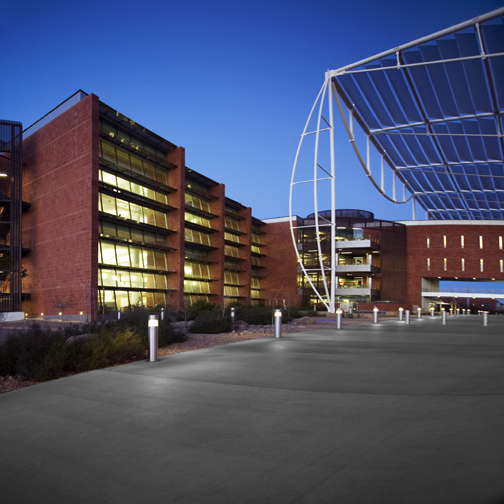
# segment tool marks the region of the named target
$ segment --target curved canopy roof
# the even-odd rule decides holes
[[[504,219],[504,7],[485,15],[348,66],[327,73],[326,77],[331,79],[336,99],[340,98],[382,157],[432,219]],[[353,132],[346,126],[352,141]]]

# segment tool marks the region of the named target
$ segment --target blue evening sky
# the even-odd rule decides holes
[[[311,108],[322,84],[326,70],[338,68],[470,19],[502,6],[502,0],[419,0],[412,2],[393,0],[371,1],[308,0],[270,1],[187,0],[183,2],[166,0],[123,1],[111,0],[0,0],[0,29],[2,52],[1,118],[21,121],[26,128],[79,89],[98,95],[101,100],[142,125],[185,149],[187,166],[225,185],[227,196],[251,207],[255,217],[264,218],[288,215],[289,184],[298,142]],[[337,207],[371,210],[379,218],[395,220],[412,218],[411,205],[393,205],[380,196],[364,175],[343,131],[337,130]],[[295,200],[294,213],[304,216],[314,210],[309,196]],[[417,217],[425,218],[423,210]]]

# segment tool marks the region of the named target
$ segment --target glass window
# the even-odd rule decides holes
[[[110,145],[103,142],[101,142],[101,150],[103,158],[107,161],[114,163],[116,163],[116,151],[114,147]]]
[[[444,258],[443,261],[443,265],[444,271],[447,271],[447,258]]]
[[[167,270],[166,255],[164,252],[160,252],[156,251],[157,252],[154,252],[155,259],[156,269],[161,270]]]
[[[151,225],[156,225],[155,212],[153,209],[148,208],[144,207],[143,209],[143,213],[144,217],[143,218],[143,222],[144,222]]]
[[[131,266],[135,268],[144,268],[143,262],[143,258],[142,249],[135,247],[130,247],[131,262]]]
[[[117,215],[116,204],[115,198],[114,198],[101,194],[100,196],[101,206],[100,211],[104,212],[105,213],[113,215]]]
[[[117,216],[128,219],[131,219],[131,216],[128,202],[118,199],[116,199],[117,209]]]
[[[143,254],[144,266],[145,269],[155,269],[155,265],[154,252],[152,251],[147,250],[143,250],[142,253]]]
[[[465,271],[465,260],[463,257],[461,260],[461,271]]]
[[[484,260],[482,259],[480,259],[480,272],[483,272],[484,270]]]
[[[126,153],[118,149],[116,149],[117,160],[117,164],[122,168],[129,170],[131,169],[130,166],[129,155]]]
[[[101,258],[100,262],[104,264],[113,264],[113,265],[117,264],[115,249],[114,245],[108,243],[100,242]]]
[[[168,229],[166,214],[162,212],[156,211],[154,211],[156,226]]]
[[[443,247],[446,248],[447,244],[447,238],[445,234],[443,237]]]
[[[464,248],[464,244],[465,238],[464,240],[464,235],[461,235],[461,248]]]
[[[117,286],[117,282],[115,272],[115,270],[107,269],[102,269],[101,271],[100,269],[101,279],[102,279],[100,285],[105,286],[110,286],[115,287]]]
[[[427,258],[427,270],[430,271],[430,258]]]
[[[138,272],[131,272],[130,275],[131,287],[134,288],[144,288],[143,274]]]
[[[431,238],[427,237],[426,242],[426,247],[429,248],[430,248],[430,239]]]
[[[142,207],[138,205],[131,203],[129,203],[131,214],[131,219],[136,222],[144,222],[143,217]],[[119,201],[118,204],[119,206]]]
[[[167,280],[165,275],[161,275],[157,274],[155,276],[155,280],[156,288],[159,289],[167,289]]]
[[[155,288],[154,274],[150,273],[144,273],[143,276],[144,280],[144,284],[145,288],[151,289]]]
[[[133,156],[131,156],[131,167],[132,171],[143,175],[144,173],[143,164],[141,160]]]
[[[130,267],[131,265],[129,252],[129,248],[130,247],[118,244],[116,245],[117,261],[117,265]]]
[[[479,236],[479,245],[480,249],[483,249],[483,236]]]

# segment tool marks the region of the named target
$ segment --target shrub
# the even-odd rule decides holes
[[[43,381],[57,378],[70,373],[87,371],[144,358],[146,354],[148,336],[147,317],[148,311],[137,311],[127,318],[100,326],[95,323],[90,324],[69,326],[59,330],[46,330],[35,324],[28,330],[9,335],[0,347],[0,376],[20,374],[35,381]],[[186,336],[173,330],[168,320],[162,320],[159,325],[158,338],[159,347],[170,343],[185,340]],[[83,334],[87,336],[68,341],[69,337]]]
[[[201,312],[192,323],[188,330],[191,333],[201,333],[214,334],[231,331],[231,321],[229,316],[223,314],[217,310],[213,310],[211,311],[207,310]]]

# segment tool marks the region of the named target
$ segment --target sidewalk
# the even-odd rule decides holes
[[[363,503],[503,504],[504,496],[504,317],[490,316],[487,328],[479,316],[454,316],[442,327],[440,317],[416,319],[408,326],[396,320],[344,327],[340,330],[322,329],[275,338],[254,340],[161,357],[157,363],[138,362],[61,379],[0,395],[0,504],[64,503],[263,504],[303,503],[358,504]]]

